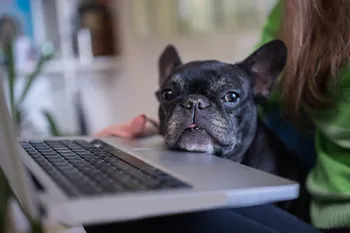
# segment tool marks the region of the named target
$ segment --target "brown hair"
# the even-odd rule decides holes
[[[337,83],[337,73],[342,66],[347,63],[350,57],[350,1],[346,0],[285,0],[283,16],[280,34],[281,39],[286,43],[288,50],[288,60],[281,79],[282,101],[288,117],[292,120],[300,119],[301,114],[304,107],[315,109],[326,109],[334,106],[334,97],[331,93],[335,90]]]

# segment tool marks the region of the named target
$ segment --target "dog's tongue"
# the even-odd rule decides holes
[[[189,129],[196,128],[198,126],[196,124],[192,124],[188,126]]]

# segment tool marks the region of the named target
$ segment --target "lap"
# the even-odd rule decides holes
[[[228,232],[241,233],[277,233],[281,232],[286,233],[297,233],[301,232],[308,233],[321,233],[309,225],[299,220],[293,216],[283,211],[272,205],[267,205],[265,206],[261,206],[232,209],[222,209],[168,216],[152,218],[115,224],[111,224],[100,226],[91,226],[85,228],[88,233],[103,232],[107,233],[112,232],[117,232],[130,231],[140,229],[155,233],[160,232],[166,232],[170,233],[174,232],[189,233],[189,232],[194,233],[198,232],[203,233],[214,233],[219,232],[224,233]]]

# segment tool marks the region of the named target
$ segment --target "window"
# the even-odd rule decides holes
[[[132,8],[132,14],[134,33],[139,37],[150,37],[151,35],[162,36],[176,36],[193,35],[215,33],[233,33],[242,30],[247,30],[261,28],[268,13],[276,2],[275,0],[131,0]]]

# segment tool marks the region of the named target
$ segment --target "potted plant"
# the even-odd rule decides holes
[[[19,134],[21,125],[25,116],[25,112],[23,104],[27,96],[41,72],[46,62],[50,60],[53,55],[53,51],[49,44],[44,45],[40,54],[38,62],[32,72],[25,77],[25,85],[21,92],[16,93],[15,89],[18,79],[19,79],[16,71],[13,41],[8,41],[3,47],[1,50],[2,54],[2,62],[5,67],[8,89],[9,110],[15,124],[17,133]],[[8,208],[10,198],[14,196],[6,178],[6,177],[0,168],[0,232],[6,232],[9,226]],[[42,233],[42,227],[40,223],[32,220],[28,214],[24,211],[23,211],[30,223],[32,233]],[[54,133],[59,134],[55,123],[50,113],[46,111],[45,114],[51,128]]]

